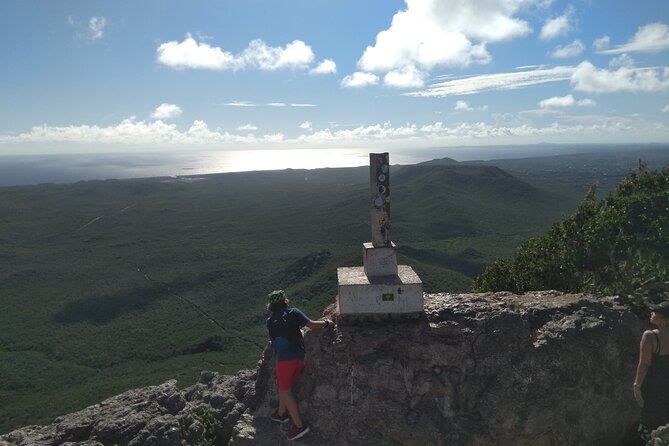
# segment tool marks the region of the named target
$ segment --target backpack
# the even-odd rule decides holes
[[[284,310],[279,317],[270,317],[268,324],[268,331],[274,348],[276,352],[291,351],[295,351],[300,350],[302,343],[302,337],[299,325],[295,320],[295,316],[288,311],[290,310]]]

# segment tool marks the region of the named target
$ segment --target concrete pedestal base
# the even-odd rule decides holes
[[[343,315],[351,314],[360,315],[400,314],[419,313],[423,312],[423,304],[422,281],[410,266],[404,265],[397,265],[397,275],[369,276],[365,273],[364,267],[343,267],[337,269],[338,281],[338,294],[337,301],[339,313]]]
[[[369,243],[363,243],[363,266],[365,274],[370,277],[376,276],[397,275],[398,271],[396,248],[395,244],[391,242],[391,247],[374,247],[372,243],[368,242]]]

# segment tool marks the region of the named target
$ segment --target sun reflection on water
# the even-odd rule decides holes
[[[212,154],[207,162],[209,171],[222,172],[234,172],[264,170],[295,169],[310,169],[326,167],[351,167],[367,165],[369,163],[368,156],[368,151],[362,150],[332,149],[299,149],[283,150],[257,150],[220,152]]]

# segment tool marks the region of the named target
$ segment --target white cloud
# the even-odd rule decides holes
[[[540,101],[539,106],[540,108],[563,107],[573,106],[576,103],[572,95],[568,95],[561,97],[554,97]]]
[[[331,74],[336,74],[336,63],[329,59],[325,59],[316,67],[310,70],[310,74],[314,75]]]
[[[68,25],[72,27],[77,28],[81,26],[81,24],[77,19],[70,15],[68,15],[67,20]]]
[[[254,131],[258,130],[258,127],[252,124],[248,123],[247,124],[237,127],[237,130],[240,131]]]
[[[467,102],[462,100],[457,100],[453,110],[460,111],[472,111],[473,109],[469,106]]]
[[[104,31],[107,21],[105,17],[101,16],[93,16],[89,21],[88,27],[89,31],[89,37],[93,40],[98,40],[104,38]]]
[[[613,58],[609,63],[609,68],[616,69],[622,67],[633,68],[635,67],[635,63],[634,59],[630,56],[625,53],[620,55]]]
[[[294,103],[274,102],[270,102],[263,104],[257,104],[250,101],[235,101],[227,103],[217,104],[218,105],[238,107],[254,107],[258,106],[277,107],[316,107],[316,104],[304,103]]]
[[[637,121],[629,119],[607,117],[603,118],[593,117],[589,119],[579,116],[572,120],[568,116],[564,123],[556,121],[546,126],[539,126],[524,122],[518,122],[514,124],[476,122],[472,123],[461,123],[448,126],[440,122],[424,126],[419,129],[425,136],[425,138],[445,143],[449,141],[458,142],[465,140],[476,141],[519,141],[531,139],[543,141],[547,138],[556,141],[560,140],[572,142],[579,142],[589,137],[606,137],[615,140],[619,140],[626,134],[628,140],[633,140],[645,131],[652,133],[655,137],[666,134],[669,129],[664,126],[653,123],[646,123],[642,124]]]
[[[157,50],[157,61],[167,66],[180,69],[188,68],[201,69],[213,69],[217,70],[234,69],[238,66],[234,56],[218,47],[212,47],[205,43],[199,43],[188,33],[183,42],[172,41],[161,44]]]
[[[352,74],[344,77],[341,82],[341,86],[345,88],[359,88],[371,85],[377,84],[379,81],[379,77],[372,73],[355,72]]]
[[[105,34],[105,29],[107,25],[107,19],[103,16],[94,16],[89,19],[85,26],[79,19],[69,14],[67,18],[67,23],[69,26],[78,30],[76,34],[77,39],[93,41],[101,40]]]
[[[186,131],[181,131],[173,124],[168,124],[160,120],[147,122],[130,118],[122,121],[115,126],[101,127],[93,125],[74,125],[59,127],[45,125],[33,127],[30,131],[8,139],[0,135],[0,143],[43,143],[52,144],[63,143],[68,147],[74,143],[98,145],[102,144],[133,147],[150,147],[174,145],[200,145],[255,142],[256,138],[231,134],[227,132],[212,131],[204,121],[196,120]]]
[[[504,123],[466,122],[447,125],[440,121],[419,126],[409,123],[396,128],[388,123],[357,127],[352,129],[342,130],[325,129],[308,135],[303,135],[297,139],[310,145],[338,143],[349,146],[357,143],[366,147],[376,141],[385,145],[395,143],[404,146],[409,142],[430,146],[438,143],[449,144],[460,144],[464,141],[474,142],[493,141],[497,143],[515,141],[543,141],[547,138],[572,142],[580,142],[589,137],[607,137],[613,140],[622,140],[624,136],[633,141],[642,133],[646,139],[652,134],[655,138],[669,135],[669,129],[662,124],[641,122],[637,119],[602,117],[577,117],[572,120],[568,115],[563,122],[556,121],[544,126],[534,125],[528,122]]]
[[[305,69],[314,59],[314,54],[310,46],[306,45],[303,41],[295,40],[284,47],[269,47],[263,40],[257,39],[251,42],[237,60],[238,60],[242,68],[255,68],[272,71],[283,68],[298,69]]]
[[[361,71],[379,73],[391,73],[388,85],[406,86],[407,81],[417,85],[419,77],[407,75],[408,70],[426,73],[437,67],[453,66],[458,67],[466,67],[472,64],[484,64],[490,61],[491,57],[486,48],[486,43],[503,41],[527,35],[531,30],[529,23],[514,16],[524,8],[542,2],[538,0],[486,0],[475,2],[452,0],[406,0],[407,8],[396,13],[389,28],[377,34],[375,44],[366,48],[358,62],[358,66]]]
[[[610,45],[610,38],[607,34],[598,38],[593,41],[593,46],[596,51],[602,51],[608,49]]]
[[[298,126],[302,129],[309,130],[313,130],[311,121],[305,121]]]
[[[570,94],[562,97],[552,97],[548,99],[543,100],[539,102],[539,107],[544,109],[559,107],[586,106],[594,106],[595,102],[590,99],[577,100]]]
[[[335,126],[314,132],[304,122],[301,127],[310,133],[289,137],[280,132],[255,136],[251,133],[240,135],[210,129],[206,122],[197,120],[185,130],[181,131],[174,125],[159,121],[139,121],[127,119],[114,126],[103,127],[87,125],[75,125],[59,127],[45,125],[35,127],[22,134],[0,134],[0,149],[4,151],[43,147],[47,151],[57,147],[65,147],[70,151],[77,151],[76,147],[105,146],[113,145],[119,150],[133,150],[149,148],[197,146],[214,148],[218,146],[238,147],[242,145],[257,148],[302,146],[311,148],[324,147],[404,147],[408,145],[429,147],[438,144],[461,144],[465,142],[507,143],[512,142],[545,141],[546,137],[554,141],[581,142],[595,138],[611,141],[663,141],[669,139],[669,128],[661,122],[645,121],[639,117],[589,116],[585,115],[571,116],[564,113],[547,111],[543,113],[493,116],[493,122],[464,122],[447,125],[442,122],[422,124],[411,123],[395,126],[388,122],[382,124],[362,125],[352,128],[339,128]],[[539,125],[527,117],[542,119],[553,119],[553,121]],[[238,131],[247,131],[256,126],[249,124],[238,127]]]
[[[168,142],[178,137],[179,133],[176,126],[159,121],[148,122],[142,121],[138,122],[133,119],[127,119],[115,126],[105,127],[91,126],[87,125],[56,127],[46,125],[33,127],[29,132],[18,135],[17,139],[28,142],[56,142],[101,143],[140,144],[145,143]]]
[[[390,71],[384,76],[384,84],[388,86],[402,88],[411,88],[422,87],[424,84],[424,78],[426,77],[426,73],[422,72],[412,65],[408,65],[399,69]]]
[[[574,11],[571,7],[566,10],[564,14],[560,16],[546,20],[541,30],[539,37],[542,40],[551,40],[557,37],[568,34],[573,28],[572,19]]]
[[[480,111],[487,111],[488,109],[488,105],[483,105],[475,108],[470,106],[468,102],[461,100],[457,100],[454,106],[454,110],[459,111],[464,111],[469,112],[477,110]]]
[[[182,109],[178,106],[174,104],[163,103],[155,109],[151,115],[151,118],[156,119],[169,119],[177,117],[182,114]]]
[[[523,66],[519,66],[515,67],[516,70],[520,70],[537,69],[544,69],[545,67],[545,65],[525,65]]]
[[[263,135],[261,141],[266,142],[274,143],[283,142],[286,136],[282,133],[274,133],[276,134],[271,134]]]
[[[257,141],[256,137],[252,135],[237,135],[226,132],[222,133],[219,131],[212,131],[204,121],[196,120],[186,132],[178,132],[175,138],[169,142],[173,144],[182,145],[200,146],[205,145],[228,144],[232,143],[234,144],[253,143]]]
[[[421,91],[406,93],[403,95],[422,97],[445,97],[451,95],[461,95],[474,94],[486,91],[495,90],[511,90],[544,83],[569,80],[574,72],[575,67],[567,66],[560,66],[548,69],[540,69],[528,71],[513,72],[474,76],[458,79],[454,79],[436,83]]]
[[[382,124],[378,124],[334,131],[327,129],[315,132],[309,135],[303,135],[297,139],[302,142],[313,143],[325,143],[332,142],[349,143],[358,142],[381,141],[396,139],[404,139],[411,138],[417,135],[417,125],[408,123],[404,126],[394,127],[388,122]]]
[[[669,113],[669,105],[668,105],[664,107],[661,111],[664,113]]]
[[[596,68],[592,63],[585,61],[578,65],[571,78],[571,83],[576,90],[594,93],[610,93],[622,91],[661,92],[669,89],[669,67],[662,70],[658,68],[635,68],[621,67],[614,71]]]
[[[226,106],[245,107],[253,107],[257,105],[248,101],[234,101],[232,102],[222,104]]]
[[[259,39],[251,41],[246,49],[239,54],[235,55],[218,47],[213,47],[206,43],[197,41],[188,33],[183,42],[172,41],[161,44],[157,50],[157,62],[173,68],[182,69],[188,68],[196,69],[231,70],[255,69],[271,71],[282,69],[306,69],[315,58],[311,47],[299,40],[295,40],[284,47],[270,47],[263,41]]]
[[[634,36],[625,44],[616,46],[615,48],[599,51],[600,54],[619,54],[632,52],[653,53],[669,50],[669,28],[666,24],[657,22],[645,25],[639,28]]]
[[[578,39],[567,45],[563,46],[559,46],[551,53],[551,57],[558,59],[571,58],[579,56],[585,51],[585,47],[581,41]]]

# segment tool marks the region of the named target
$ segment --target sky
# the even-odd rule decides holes
[[[141,0],[58,0],[1,0],[0,5],[0,154],[48,154],[260,149],[409,148],[507,144],[669,142],[669,3],[665,0],[297,0]]]

